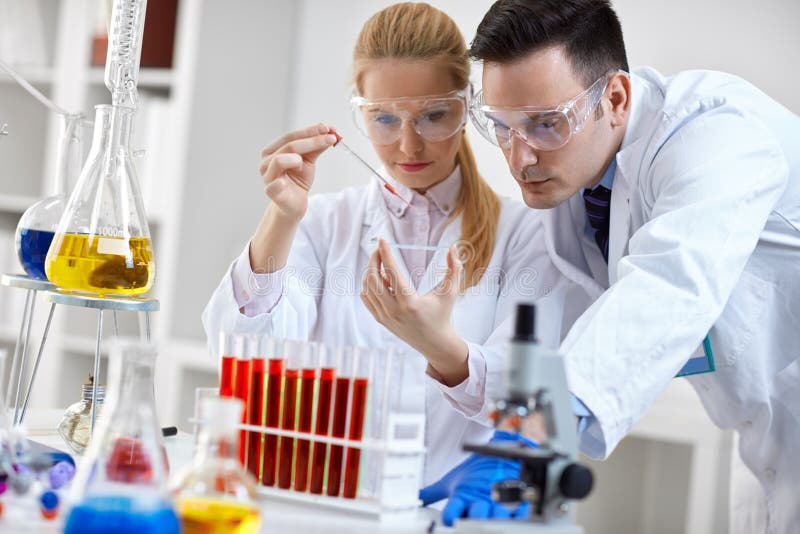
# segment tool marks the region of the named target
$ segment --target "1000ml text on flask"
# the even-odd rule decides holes
[[[47,271],[50,281],[60,287],[104,296],[109,295],[134,296],[146,293],[152,286],[154,275],[154,264],[150,237],[121,238],[68,233],[55,236],[54,242],[58,249],[48,258]]]

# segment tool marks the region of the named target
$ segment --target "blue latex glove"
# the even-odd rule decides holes
[[[503,504],[492,501],[491,490],[494,483],[519,478],[520,463],[511,460],[474,454],[454,468],[438,481],[420,490],[419,497],[425,506],[448,497],[450,498],[442,513],[443,524],[451,527],[455,520],[464,517],[475,519],[506,519],[527,517],[529,510],[529,503],[523,503],[512,511]],[[496,431],[488,444],[499,444],[511,442],[522,443],[532,447],[538,447],[535,443],[517,434],[504,431]]]

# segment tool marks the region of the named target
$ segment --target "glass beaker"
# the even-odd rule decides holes
[[[29,207],[23,214],[17,226],[15,240],[17,253],[22,267],[29,276],[41,280],[47,280],[45,269],[45,260],[52,241],[66,206],[70,189],[80,172],[83,157],[81,127],[84,115],[78,114],[63,114],[63,127],[58,149],[56,184],[56,194],[41,200]]]
[[[46,272],[50,281],[62,289],[102,296],[134,296],[146,293],[152,286],[155,270],[150,235],[137,179],[130,155],[129,142],[133,109],[124,107],[102,105],[96,107],[93,140],[91,150],[59,224],[46,259]]]
[[[66,521],[64,534],[91,534],[103,532],[177,534],[180,530],[178,520],[167,494],[166,483],[168,466],[160,428],[156,417],[154,393],[154,370],[156,351],[152,345],[133,340],[115,340],[111,349],[105,415],[98,420],[87,450],[79,466],[70,497],[73,504]]]
[[[237,424],[242,418],[244,404],[237,398],[210,398],[201,399],[200,412],[202,424],[195,456],[191,464],[174,478],[172,486],[176,496],[176,503],[184,534],[255,534],[260,526],[260,512],[256,504],[256,483],[254,478],[241,464],[237,455],[239,435]]]

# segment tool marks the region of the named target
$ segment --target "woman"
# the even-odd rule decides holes
[[[499,199],[479,174],[464,131],[469,68],[465,44],[456,24],[444,13],[426,4],[401,3],[390,7],[368,19],[358,38],[354,53],[354,115],[384,165],[382,172],[402,199],[377,182],[337,193],[309,197],[317,157],[337,142],[331,126],[319,125],[288,133],[262,150],[261,170],[270,204],[243,254],[232,265],[204,312],[204,325],[211,341],[222,330],[268,333],[278,336],[375,347],[397,344],[407,351],[405,378],[400,385],[403,402],[425,408],[427,458],[422,480],[426,485],[436,480],[466,457],[461,444],[487,441],[493,432],[486,416],[493,393],[498,391],[510,328],[502,328],[517,301],[537,299],[562,285],[545,254],[538,217],[519,203]],[[388,242],[443,246],[443,251],[392,249]],[[556,346],[561,323],[540,330],[554,334],[549,344]],[[463,266],[454,245],[461,242]]]

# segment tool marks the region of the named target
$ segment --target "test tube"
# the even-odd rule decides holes
[[[281,403],[281,396],[284,374],[285,360],[279,356],[284,354],[284,341],[275,341],[274,346],[274,353],[269,356],[268,363],[266,413],[265,427],[278,428],[280,423]],[[264,440],[262,474],[262,484],[266,486],[274,486],[276,477],[277,465],[278,437],[273,434],[266,434]]]
[[[234,388],[235,366],[236,356],[235,358],[233,342],[235,336],[228,332],[221,332],[219,338],[219,350],[221,366],[220,373],[219,397],[232,397]]]
[[[235,335],[234,344],[234,350],[236,357],[234,389],[233,393],[234,397],[240,399],[245,407],[243,411],[241,423],[247,422],[247,408],[249,393],[251,375],[250,371],[251,365],[251,361],[250,356],[246,347],[247,339],[245,335]],[[247,448],[247,436],[245,431],[240,431],[239,458],[242,465],[245,466],[245,460]]]
[[[320,360],[320,351],[324,351],[324,345],[309,343],[308,350],[304,352],[302,366],[299,405],[297,417],[297,431],[311,434],[312,430],[314,394]],[[308,481],[310,453],[310,441],[306,439],[298,439],[296,444],[294,487],[296,491],[306,492],[308,485]]]
[[[364,348],[356,349],[353,377],[353,388],[350,405],[350,414],[348,436],[348,440],[359,441],[363,438],[364,425],[367,406],[367,399],[369,378],[372,374],[372,367],[374,363],[374,352]],[[351,447],[347,449],[344,473],[344,483],[342,494],[345,498],[356,498],[358,486],[361,452],[359,448]]]
[[[308,351],[309,347],[308,343],[304,341],[286,341],[284,345],[284,355],[286,359],[286,367],[283,392],[283,401],[281,419],[281,429],[294,431],[296,425],[297,399],[300,383],[301,368],[304,360],[304,353]],[[281,436],[279,442],[278,479],[278,488],[289,489],[292,484],[292,472],[294,456],[295,439],[291,437]]]
[[[390,411],[398,410],[401,391],[395,384],[402,383],[403,369],[403,354],[393,349],[380,348],[374,351],[373,356],[374,361],[369,378],[369,395],[367,400],[368,406],[366,411],[365,434],[369,439],[385,443],[389,440],[388,429],[388,415]],[[381,473],[383,469],[385,452],[372,449],[361,450],[360,461],[361,465],[358,495],[380,501],[383,488]]]
[[[248,424],[258,426],[262,426],[264,422],[265,369],[266,371],[265,348],[261,344],[258,338],[254,336],[248,336],[247,341],[248,350],[252,357],[250,373],[251,378],[250,391],[247,408]],[[260,479],[262,442],[264,437],[262,432],[250,431],[247,434],[247,468],[258,481]]]
[[[339,348],[339,356],[338,360],[340,373],[335,380],[335,387],[331,436],[337,438],[346,438],[346,428],[349,412],[348,408],[350,395],[351,377],[353,376],[354,348],[345,346]],[[339,496],[341,489],[342,468],[343,460],[343,447],[339,445],[331,445],[328,466],[327,495],[332,496]]]
[[[315,434],[322,436],[327,436],[330,430],[331,408],[334,383],[336,372],[336,354],[326,346],[320,353],[320,362],[321,366],[317,396],[317,405],[315,427]],[[327,449],[327,445],[323,442],[315,442],[312,454],[310,480],[310,493],[321,494],[323,490]]]

